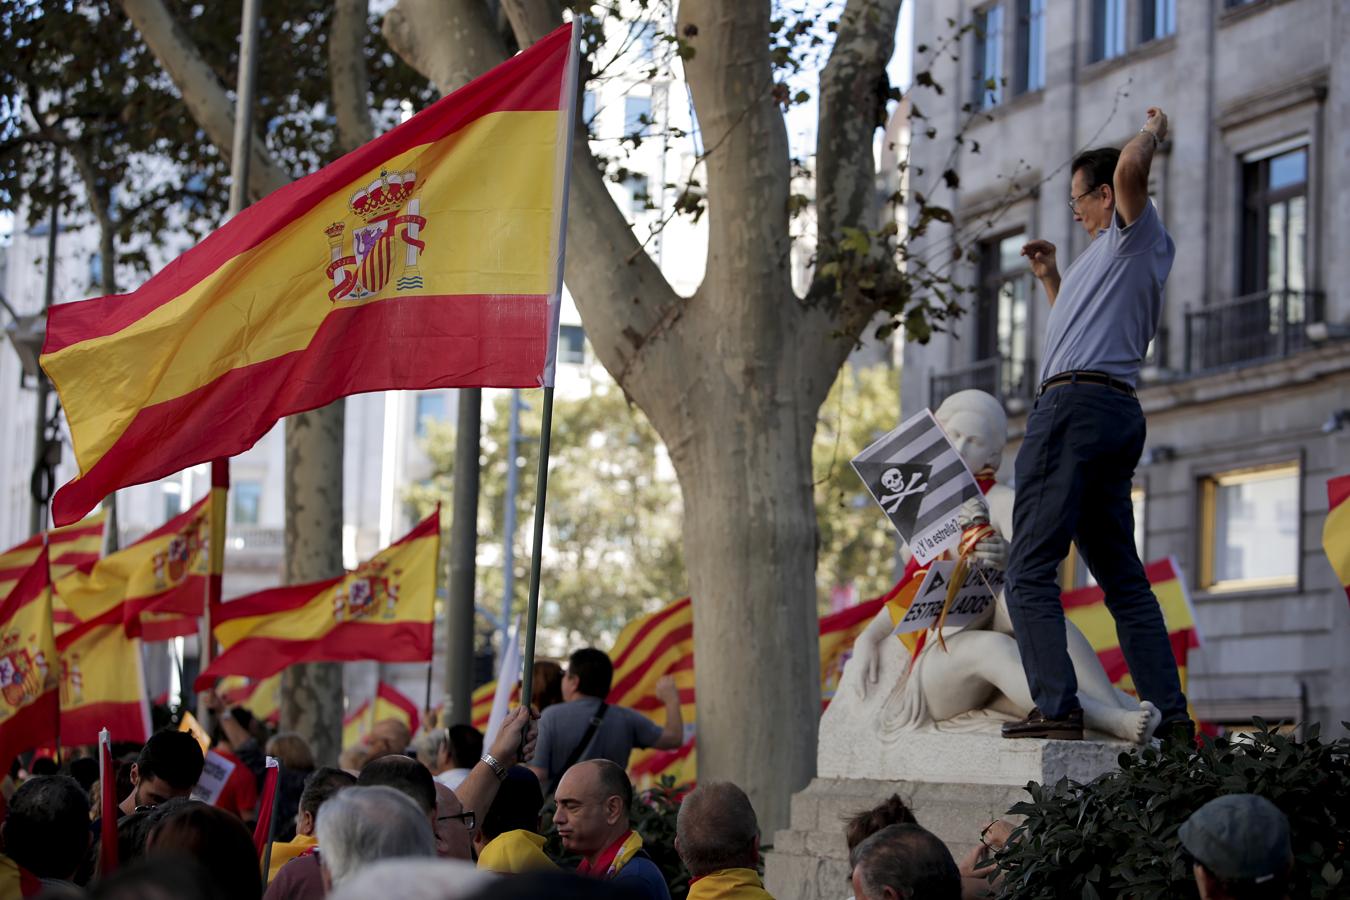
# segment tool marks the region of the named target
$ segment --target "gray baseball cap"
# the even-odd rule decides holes
[[[1183,846],[1195,859],[1219,878],[1263,882],[1284,874],[1293,862],[1288,819],[1270,800],[1254,794],[1234,794],[1220,797],[1207,803],[1194,812],[1180,828],[1179,837]]]

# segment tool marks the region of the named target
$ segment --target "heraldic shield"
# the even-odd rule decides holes
[[[396,271],[400,273],[394,288],[398,291],[421,290],[425,284],[416,263],[426,244],[419,237],[428,220],[420,214],[420,201],[415,195],[419,188],[415,171],[389,173],[382,170],[377,178],[352,196],[349,206],[352,213],[365,223],[352,229],[352,247],[348,254],[345,245],[346,222],[336,222],[326,228],[330,250],[326,276],[334,281],[328,297],[334,302],[364,300],[383,291]]]

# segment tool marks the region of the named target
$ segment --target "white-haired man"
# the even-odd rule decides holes
[[[436,854],[435,837],[425,812],[404,793],[386,786],[350,787],[337,794],[320,808],[317,829],[325,885],[330,890],[364,867],[383,859],[414,857],[434,858]]]

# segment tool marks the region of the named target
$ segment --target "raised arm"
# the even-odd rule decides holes
[[[1148,202],[1148,179],[1154,152],[1166,137],[1168,126],[1167,116],[1158,108],[1150,107],[1147,111],[1144,126],[1122,149],[1114,176],[1114,189],[1116,201],[1116,211],[1125,226],[1132,224],[1145,210]]]

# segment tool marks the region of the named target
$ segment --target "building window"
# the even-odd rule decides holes
[[[1297,462],[1223,472],[1206,478],[1201,482],[1201,587],[1211,591],[1223,591],[1289,587],[1297,584],[1299,555],[1300,471]]]
[[[415,415],[415,435],[419,438],[426,436],[429,424],[433,422],[444,422],[447,417],[447,402],[446,395],[441,392],[419,393],[416,398]]]
[[[261,482],[253,481],[237,481],[230,488],[232,519],[235,525],[258,525],[260,520],[261,490]]]
[[[184,511],[182,500],[182,485],[177,482],[164,482],[160,484],[162,489],[163,517],[166,522]]]
[[[1030,396],[1033,375],[1029,357],[1031,276],[1024,257],[1019,254],[1026,238],[1019,233],[982,243],[980,252],[981,288],[975,347],[977,360],[997,360],[993,392],[1002,398]]]
[[[647,176],[636,173],[630,173],[624,179],[622,183],[629,196],[629,210],[632,217],[637,217],[648,210],[652,199],[650,195],[650,183]]]
[[[643,134],[651,123],[651,98],[647,96],[630,96],[625,97],[625,116],[624,131],[625,135]]]
[[[1243,258],[1241,276],[1241,293],[1245,295],[1266,292],[1290,291],[1302,294],[1307,285],[1307,197],[1308,147],[1304,145],[1273,154],[1252,154],[1243,160]]]
[[[1176,29],[1176,0],[1139,0],[1141,19],[1141,44],[1174,34]]]
[[[1040,90],[1045,86],[1045,55],[1044,34],[1045,0],[1017,0],[1016,41],[1017,64],[1016,68],[1015,89],[1018,94]]]
[[[974,109],[986,109],[1002,103],[1003,77],[1003,8],[999,5],[994,5],[975,13],[974,31],[975,35]]]
[[[582,365],[585,361],[585,337],[583,328],[579,325],[561,325],[559,330],[558,349],[557,354],[559,363]]]
[[[1127,0],[1093,0],[1091,61],[1098,61],[1112,58],[1124,54],[1126,49],[1126,12]]]

